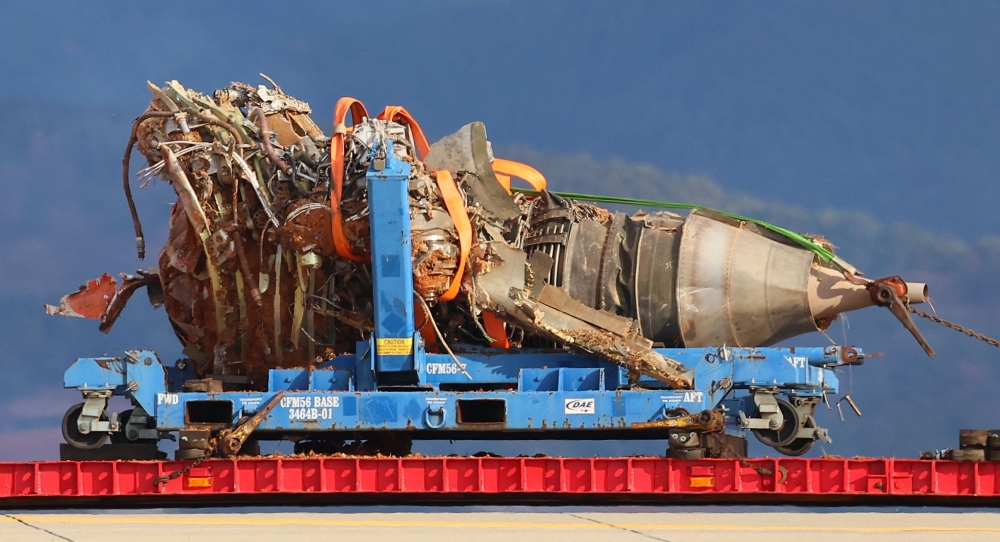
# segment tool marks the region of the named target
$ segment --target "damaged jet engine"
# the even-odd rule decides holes
[[[401,219],[410,221],[419,331],[431,349],[460,343],[503,348],[529,346],[568,348],[596,355],[676,388],[690,388],[691,376],[684,366],[658,353],[654,347],[766,346],[797,335],[826,328],[840,313],[874,305],[888,306],[932,354],[907,315],[906,305],[926,300],[927,286],[893,277],[872,282],[834,255],[820,240],[794,235],[761,222],[699,208],[685,217],[671,213],[616,213],[546,191],[545,178],[530,166],[494,157],[482,123],[472,123],[431,146],[407,110],[393,105],[372,117],[358,100],[344,98],[336,104],[333,132],[326,136],[311,119],[309,105],[284,93],[280,87],[236,83],[207,97],[172,81],[162,87],[148,84],[154,98],[135,122],[125,155],[122,183],[132,212],[140,260],[146,245],[131,193],[129,159],[133,146],[147,159],[138,179],[166,178],[178,196],[169,217],[169,235],[156,267],[118,283],[108,275],[67,296],[49,313],[97,318],[107,332],[134,291],[145,285],[154,304],[162,304],[199,377],[219,379],[234,389],[263,389],[270,368],[311,366],[354,347],[373,327],[374,304],[370,252],[366,171],[392,154],[410,165],[408,209],[400,209]],[[510,189],[512,176],[530,183],[533,191]]]

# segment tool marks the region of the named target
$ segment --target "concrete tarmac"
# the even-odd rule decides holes
[[[906,541],[1000,541],[1000,512],[808,512],[704,512],[697,509],[674,509],[668,512],[599,511],[574,511],[570,509],[537,509],[533,511],[492,512],[467,512],[452,510],[425,512],[373,512],[371,508],[357,514],[334,511],[293,512],[262,512],[247,508],[244,513],[223,512],[161,511],[22,513],[12,512],[0,513],[0,542],[117,542],[125,540],[148,542],[172,542],[202,540],[301,542],[332,540],[340,542],[384,542],[397,540],[410,542],[543,540],[549,542],[634,541],[735,541],[745,542]]]

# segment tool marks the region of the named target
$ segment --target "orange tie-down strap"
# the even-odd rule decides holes
[[[463,274],[466,266],[472,242],[472,226],[465,207],[465,202],[451,173],[446,170],[438,170],[431,172],[435,178],[448,212],[454,224],[459,239],[460,257],[456,271],[449,289],[439,297],[439,301],[449,301],[454,299],[459,291]]]
[[[333,121],[334,125],[333,134],[330,141],[331,165],[331,171],[333,182],[331,197],[332,225],[333,240],[337,254],[342,257],[354,261],[366,261],[366,257],[357,255],[352,252],[350,244],[344,233],[341,203],[343,194],[344,170],[344,137],[350,129],[345,125],[347,113],[351,112],[353,124],[369,116],[365,107],[359,100],[349,97],[343,97],[336,103]]]
[[[492,313],[486,312],[482,312],[483,327],[492,340],[490,343],[490,347],[502,349],[506,349],[510,347],[509,339],[507,335],[505,323]],[[437,351],[436,346],[438,342],[438,338],[433,328],[428,322],[428,317],[420,304],[414,304],[414,316],[417,323],[419,333],[425,342],[425,344],[429,351]]]
[[[427,139],[419,125],[405,108],[401,106],[386,106],[384,110],[378,115],[377,119],[394,122],[409,127],[413,137],[419,159],[426,159],[429,152],[429,145]]]
[[[459,239],[460,254],[458,266],[448,290],[439,297],[439,301],[449,301],[455,298],[460,288],[463,274],[467,264],[468,257],[472,242],[472,225],[465,208],[465,204],[457,185],[452,176],[446,169],[432,172],[436,180],[447,210],[454,223]],[[491,313],[483,313],[484,328],[493,340],[490,345],[496,348],[508,348],[509,344],[504,323]],[[432,345],[436,343],[437,339],[432,330],[425,326],[420,332],[427,344]],[[422,309],[417,305],[418,313],[426,319],[431,315],[424,315]]]
[[[436,345],[438,341],[437,336],[433,327],[429,321],[431,315],[425,313],[421,303],[414,303],[414,320],[420,334],[428,348]],[[414,295],[420,295],[416,293]]]
[[[498,158],[494,158],[492,165],[498,180],[508,193],[510,193],[511,181],[511,177],[516,177],[522,179],[528,183],[534,190],[539,191],[545,190],[547,185],[547,181],[543,174],[532,167],[525,164],[509,160]]]
[[[467,263],[468,253],[471,245],[472,231],[463,199],[451,174],[447,171],[436,171],[435,175],[447,209],[454,223],[459,236],[460,252],[459,265],[450,287],[439,299],[444,302],[454,299],[460,289],[462,276]],[[376,118],[402,124],[410,129],[419,158],[425,160],[431,148],[421,128],[409,112],[403,106],[387,106]],[[493,340],[491,346],[497,348],[508,348],[509,344],[504,323],[491,313],[483,313],[484,328]],[[538,190],[545,188],[545,179],[540,173],[528,166],[514,162],[502,161],[513,174],[527,181]],[[434,345],[438,339],[430,329],[421,329],[421,333],[428,345]],[[507,180],[506,187],[509,193],[510,177],[504,176]],[[428,319],[421,309],[419,313]],[[536,184],[540,178],[541,188]]]
[[[363,261],[366,257],[354,255],[343,230],[343,218],[340,204],[342,200],[344,175],[344,136],[351,130],[345,125],[347,114],[351,113],[354,124],[369,115],[365,107],[358,99],[344,97],[337,102],[334,114],[334,132],[331,138],[331,165],[333,180],[332,206],[333,214],[333,239],[338,255],[353,261]],[[460,255],[457,269],[448,290],[439,297],[439,301],[450,301],[456,297],[460,289],[472,242],[472,226],[465,208],[465,203],[457,184],[451,174],[445,170],[431,172],[436,180],[447,210],[453,221],[459,238]],[[542,174],[528,165],[508,160],[496,158],[493,163],[493,167],[502,185],[510,194],[511,176],[523,179],[534,189],[540,191],[546,189],[547,181]],[[406,125],[410,129],[419,158],[425,159],[430,149],[425,135],[411,114],[403,106],[387,106],[376,118]],[[505,330],[505,324],[493,315],[486,312],[483,316],[486,330],[494,340],[490,346],[505,348],[509,346]]]
[[[504,349],[509,348],[510,345],[506,330],[506,324],[493,314],[483,311],[482,315],[484,327],[492,340],[490,346],[494,348],[500,348]]]

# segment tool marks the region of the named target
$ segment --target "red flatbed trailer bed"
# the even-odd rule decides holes
[[[1000,503],[1000,462],[963,462],[899,459],[711,459],[692,461],[658,458],[510,458],[488,457],[345,458],[335,457],[299,458],[265,457],[206,461],[164,484],[154,486],[154,480],[190,464],[182,461],[77,461],[0,463],[0,508],[186,506],[364,504],[438,505],[443,504],[744,504],[990,506]]]

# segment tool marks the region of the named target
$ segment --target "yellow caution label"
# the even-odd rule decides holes
[[[376,341],[376,350],[378,355],[410,355],[413,351],[413,338],[378,338]]]
[[[689,478],[689,487],[694,488],[710,488],[714,487],[714,477],[698,476],[693,476]]]

